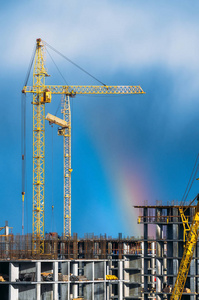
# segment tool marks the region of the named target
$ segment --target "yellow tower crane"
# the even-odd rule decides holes
[[[64,200],[64,238],[71,236],[71,174],[72,170],[71,165],[71,119],[70,104],[69,97],[64,95],[62,99],[62,106],[63,120],[59,118],[48,113],[46,117],[46,120],[48,120],[50,124],[55,124],[59,126],[58,133],[58,135],[63,136],[63,148],[64,160],[63,158],[64,166],[64,196],[63,194]]]
[[[190,265],[196,246],[199,234],[199,194],[195,197],[194,201],[195,200],[197,199],[197,203],[191,226],[189,227],[187,219],[184,215],[184,213],[181,207],[181,215],[184,227],[187,228],[186,231],[188,234],[186,233],[187,238],[181,262],[179,268],[178,273],[174,287],[172,293],[170,300],[180,300],[182,297],[183,292],[186,281],[190,267]]]
[[[40,39],[37,39],[36,44],[36,49],[34,61],[33,78],[33,86],[27,86],[25,85],[22,91],[24,93],[33,93],[33,176],[33,219],[32,223],[33,239],[33,249],[36,251],[44,252],[44,190],[45,178],[44,174],[45,162],[45,104],[51,102],[51,94],[61,94],[67,97],[65,109],[63,107],[63,113],[66,118],[70,117],[69,97],[73,97],[78,94],[82,95],[103,94],[143,94],[144,92],[140,86],[109,86],[105,85],[101,86],[86,86],[74,85],[70,86],[66,85],[45,85],[45,77],[48,76],[45,66],[45,42]],[[69,237],[71,234],[71,183],[69,179],[66,183],[64,194],[64,237]],[[66,137],[65,142],[69,144],[66,147],[66,155],[65,168],[66,166],[65,175],[68,174],[70,179],[71,168],[70,163],[67,162],[68,159],[67,155],[70,156],[71,150],[71,143],[70,145],[71,135],[70,130],[66,130],[64,136]]]

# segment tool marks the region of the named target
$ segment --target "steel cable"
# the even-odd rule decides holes
[[[100,83],[104,86],[106,86],[106,84],[105,84],[94,76],[84,69],[75,63],[67,57],[53,47],[47,43],[48,42],[43,41],[48,47],[61,56],[69,62],[78,68],[83,72],[95,80]]]
[[[199,157],[199,153],[198,153],[193,169],[191,175],[189,179],[189,181],[186,188],[183,196],[181,201],[181,205],[184,205],[190,191],[196,176],[199,168],[199,164],[198,161]]]

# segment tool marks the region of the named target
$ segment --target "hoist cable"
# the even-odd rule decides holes
[[[52,171],[51,169],[52,177],[52,204],[51,209],[52,207],[51,223],[51,232],[53,232],[54,228],[54,197],[53,182],[54,182],[53,177],[53,169],[54,165],[53,154],[53,146],[54,148],[53,144],[54,146],[53,141],[53,125],[51,125],[52,131]]]
[[[53,62],[58,71],[60,75],[64,81],[66,85],[69,85],[61,72],[54,60],[51,55],[47,49],[46,47],[46,50],[48,54]]]
[[[53,140],[53,125],[51,125],[52,131],[52,207],[54,202],[53,195],[53,169],[54,165],[53,154],[53,149],[54,145]]]
[[[83,72],[98,82],[104,86],[106,86],[106,84],[105,84],[94,76],[78,65],[67,57],[53,47],[47,43],[48,42],[43,41],[48,47],[61,56],[76,67],[80,69]]]
[[[57,114],[60,108],[61,104],[61,100],[60,100],[58,105],[57,108],[56,113],[55,111],[55,116],[57,116]]]
[[[22,92],[21,101],[21,145],[22,165],[22,236],[24,233],[24,207],[25,193],[26,188],[27,190],[26,177],[26,94]],[[30,74],[35,56],[36,50],[36,45],[33,50],[32,56],[30,61],[27,73],[25,79],[24,86],[27,86],[28,81],[30,76]]]
[[[182,198],[181,205],[184,205],[190,191],[196,176],[199,168],[198,160],[199,156],[199,152],[198,154],[193,168],[191,175],[189,179],[189,181],[187,185],[186,189]]]
[[[198,194],[189,204],[184,211],[184,214],[188,208],[193,204],[191,203],[195,203],[193,202],[198,198]]]
[[[27,86],[28,80],[30,75],[30,71],[31,71],[35,55],[36,51],[36,45],[33,50],[32,56],[31,59],[28,70],[26,76],[24,86]]]
[[[190,185],[187,193],[184,200],[184,205],[185,203],[185,202],[187,199],[189,193],[191,189],[196,176],[198,171],[199,166],[197,166],[197,168],[195,172]]]
[[[26,177],[26,188],[25,186],[26,192],[26,203],[25,201],[26,209],[26,233],[30,232],[29,231],[29,217],[28,210],[29,204],[28,206],[29,202],[28,204],[29,194],[28,189],[27,174]]]
[[[47,49],[46,47],[46,50],[54,64],[58,71],[60,75],[64,81],[66,85],[69,85],[66,80],[65,78],[58,67],[51,55]],[[61,104],[61,100],[60,100],[57,107],[55,114],[56,117]]]
[[[21,146],[22,164],[22,204],[22,236],[24,233],[24,204],[25,190],[26,172],[26,94],[23,94],[22,92],[21,99]]]

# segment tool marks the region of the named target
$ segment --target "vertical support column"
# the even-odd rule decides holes
[[[12,282],[16,282],[17,279],[19,279],[19,264],[17,263],[10,263],[9,266],[9,278],[10,276],[9,281]]]
[[[16,282],[17,279],[19,279],[19,265],[16,263],[9,263],[9,281],[12,282]],[[11,283],[9,286],[9,300],[18,300],[18,288],[17,286],[13,286]]]
[[[161,276],[162,264],[162,253],[161,244],[158,242],[161,240],[162,234],[161,226],[158,224],[157,223],[156,230],[156,241],[157,239],[156,246],[156,290],[157,292],[161,292],[161,283],[159,275],[160,276]]]
[[[78,296],[78,284],[76,284],[74,283],[72,287],[73,298],[77,298]],[[73,269],[72,273],[76,276],[78,276],[78,262],[73,262]]]
[[[110,297],[110,286],[109,281],[107,284],[107,280],[105,283],[106,283],[106,291],[107,299],[111,298]],[[112,265],[110,260],[109,262],[108,260],[108,263],[106,267],[106,274],[104,275],[109,275],[110,273],[110,269]],[[106,280],[106,276],[105,279]]]
[[[110,299],[111,295],[110,290],[110,283],[108,281],[107,286],[107,291],[106,289],[107,293],[107,299]]]
[[[142,268],[141,269],[141,278],[142,284],[142,288],[145,292],[145,286],[144,282],[145,284],[144,275],[144,242],[141,242],[141,254],[142,252],[141,264]]]
[[[174,287],[175,283],[177,276],[179,267],[178,256],[179,258],[178,243],[178,232],[179,234],[178,227],[179,225],[177,224],[178,220],[178,209],[174,207],[173,208],[173,216],[177,216],[173,218],[175,223],[171,226],[173,226],[173,276],[174,274],[173,281],[173,285]]]
[[[107,295],[106,284],[106,275],[107,261],[106,260],[102,263],[104,263],[104,269],[103,273],[104,273],[103,277],[104,283],[104,300],[109,299]]]
[[[5,231],[5,235],[9,235],[9,229],[8,222],[6,220]]]
[[[53,300],[58,300],[58,282],[57,284],[58,278],[58,261],[54,261],[56,262],[53,262],[53,279],[55,282],[53,285]]]
[[[118,300],[122,300],[123,298],[123,262],[124,261],[120,260],[118,262],[118,277],[119,281],[118,294]]]
[[[62,110],[64,122],[65,120],[68,124],[68,128],[67,126],[64,130],[63,128],[64,147],[63,152],[64,150],[64,238],[72,236],[71,235],[71,174],[72,170],[71,165],[71,118],[70,103],[69,96],[64,95],[64,99],[63,97],[62,102],[63,109]]]
[[[144,209],[144,227],[144,291],[148,291],[148,260],[146,259],[148,255],[148,241],[147,243],[148,237],[148,225],[147,221],[148,213],[148,209],[146,206]],[[144,300],[146,300],[148,299],[148,295],[146,293],[144,296]]]
[[[45,101],[44,97],[45,85],[45,76],[47,76],[47,72],[44,65],[44,55],[45,57],[44,45],[41,39],[37,39],[36,51],[34,63],[33,78],[33,86],[35,90],[33,94],[33,156],[33,222],[32,226],[33,240],[33,251],[38,255],[44,252],[44,196],[45,176],[44,172],[45,168]]]
[[[94,268],[95,266],[94,267],[94,262],[92,262],[92,281],[94,281]],[[94,298],[94,282],[92,284],[92,300],[96,300]]]
[[[156,292],[159,293],[160,293],[162,289],[162,285],[161,278],[162,280],[163,262],[164,249],[163,234],[163,225],[161,224],[162,218],[162,208],[158,207],[157,209],[156,207],[156,216],[157,220],[156,231]],[[158,294],[156,298],[157,300],[161,299],[159,295]]]
[[[173,274],[173,227],[172,223],[173,221],[173,217],[169,217],[169,221],[167,227],[167,274]],[[167,284],[172,285],[173,287],[173,282],[175,283],[176,278],[174,279],[173,280],[173,276],[167,276]],[[169,207],[167,210],[167,216],[173,216],[173,211],[172,207]]]
[[[14,288],[14,286],[10,284],[9,287],[9,300],[18,300],[19,299],[18,296],[18,286],[15,286]]]
[[[5,240],[6,241],[5,246],[5,253],[6,257],[9,257],[9,239],[7,236]],[[8,221],[6,221],[5,224],[5,235],[8,236],[9,234],[9,230]]]
[[[163,276],[164,274],[163,279],[163,283],[166,283],[167,281],[167,259],[165,254],[164,253],[163,264]]]
[[[151,270],[152,268],[151,275],[152,273],[151,279],[152,283],[152,287],[155,288],[155,242],[152,242],[151,245],[152,256],[151,261]]]
[[[36,300],[40,300],[41,296],[40,298],[41,292],[41,282],[40,284],[41,280],[41,262],[36,262],[36,282],[37,280],[36,287]]]
[[[70,280],[70,273],[72,268],[71,265],[71,261],[67,261],[69,262],[66,264],[68,264],[67,275],[69,276],[69,280]],[[66,285],[68,285],[68,289],[67,300],[70,300],[71,289],[71,285],[69,281],[68,284]]]

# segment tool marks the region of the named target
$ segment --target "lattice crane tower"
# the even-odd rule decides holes
[[[75,85],[71,86],[67,85],[45,85],[45,77],[48,76],[45,66],[45,42],[40,39],[37,39],[36,44],[36,51],[34,60],[33,81],[33,86],[24,86],[22,93],[33,93],[33,175],[33,219],[32,223],[33,239],[33,244],[36,249],[37,239],[40,239],[40,253],[44,253],[44,243],[42,243],[44,236],[44,204],[45,196],[44,198],[45,175],[44,169],[45,163],[45,104],[51,102],[51,94],[60,94],[65,95],[64,105],[62,112],[63,112],[64,120],[68,120],[69,124],[71,118],[69,101],[69,97],[73,97],[78,94],[124,94],[143,94],[144,92],[140,86],[109,86],[105,85],[99,86],[85,86]],[[71,156],[71,126],[64,128],[64,186],[64,237],[66,238],[71,236]]]

